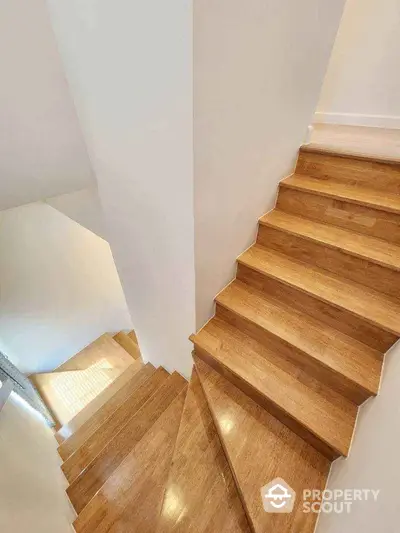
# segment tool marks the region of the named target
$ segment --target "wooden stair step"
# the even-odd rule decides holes
[[[132,359],[126,351],[108,334],[103,334],[77,354],[58,367],[55,371],[70,370],[83,370],[90,367],[103,368],[125,368],[132,363]]]
[[[180,422],[187,386],[180,393],[170,404],[138,442],[134,443],[130,452],[119,466],[79,515],[74,523],[75,533],[154,533],[156,529],[164,494],[164,490],[167,479]]]
[[[364,186],[398,194],[400,193],[400,162],[393,159],[375,157],[371,154],[350,152],[353,147],[348,142],[345,151],[338,146],[329,148],[311,144],[301,147],[295,173],[305,175],[319,179],[331,179],[354,185]]]
[[[64,461],[69,457],[88,440],[123,403],[144,383],[154,374],[155,368],[149,363],[140,367],[137,372],[132,375],[129,380],[104,403],[68,438],[58,447],[59,454]]]
[[[327,382],[331,386],[354,402],[359,404],[372,395],[377,394],[379,386],[383,356],[375,350],[299,311],[275,300],[248,285],[236,280],[217,296],[216,302],[230,313],[227,318],[223,309],[217,308],[217,314],[222,314],[232,323],[261,342],[275,347],[279,353],[292,360],[317,378]]]
[[[153,394],[157,392],[162,385],[166,382],[169,376],[167,371],[160,367],[143,383],[137,388],[131,391],[131,393],[121,405],[115,410],[110,415],[81,445],[62,465],[63,474],[71,484],[97,456],[119,431],[121,431],[130,420],[140,409]]]
[[[204,396],[196,371],[194,371],[189,385],[176,444],[162,508],[157,529],[157,533],[186,533],[190,531],[198,533],[250,533],[250,529],[228,464]]]
[[[68,370],[30,375],[30,379],[59,426],[62,426],[66,424],[92,401],[95,397],[105,389],[123,372],[124,368],[86,368],[88,369],[70,371]]]
[[[305,218],[286,213],[277,209],[275,209],[262,217],[259,221],[261,225],[272,227],[288,233],[341,251],[377,264],[396,271],[400,271],[400,247],[394,244],[384,240],[346,230],[335,226],[321,223]]]
[[[114,340],[123,348],[135,359],[139,359],[141,356],[139,347],[137,343],[128,335],[122,331],[113,336]]]
[[[330,459],[334,459],[341,455],[347,456],[349,450],[357,413],[357,406],[322,383],[314,379],[298,366],[218,317],[214,317],[210,322],[191,338],[195,345],[195,354],[218,371],[306,441]]]
[[[378,327],[395,335],[400,335],[400,301],[397,301],[359,284],[339,277],[330,272],[311,266],[259,245],[254,245],[239,257],[238,261],[264,275],[269,276],[334,306],[344,309]]]
[[[259,490],[277,478],[283,478],[299,496],[307,489],[324,491],[330,468],[330,461],[241,391],[200,359],[196,363],[196,368],[222,444],[232,470],[250,523],[254,533],[264,533],[268,531],[278,531],[282,533],[289,533],[300,530],[298,524],[301,524],[301,533],[314,533],[318,513],[303,513],[303,499],[298,497],[292,512],[288,514],[271,514],[265,512]]]
[[[390,212],[388,213],[400,214],[400,195],[383,191],[356,186],[330,180],[321,180],[302,175],[296,175],[289,176],[280,182],[280,187],[298,190],[303,190],[307,192],[346,201],[375,209]]]
[[[67,493],[78,515],[103,485],[148,430],[182,390],[186,387],[186,381],[178,373],[173,373],[159,390],[153,394],[141,408],[101,451],[95,458],[68,488]]]
[[[133,361],[133,364],[129,365],[111,384],[98,395],[83,409],[78,413],[66,424],[61,427],[55,434],[57,441],[61,444],[67,439],[75,433],[95,416],[98,411],[107,403],[112,401],[118,392],[122,388],[142,369],[143,365],[142,361]]]
[[[139,345],[138,340],[136,334],[134,330],[131,330],[128,334],[128,335],[131,339],[132,340],[138,345]]]

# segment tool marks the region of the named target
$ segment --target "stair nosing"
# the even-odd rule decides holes
[[[396,272],[400,272],[400,263],[398,266],[380,260],[367,255],[359,253],[349,248],[343,248],[338,244],[326,241],[309,234],[300,233],[294,229],[290,229],[283,227],[277,223],[268,220],[268,216],[272,211],[262,216],[259,220],[259,224],[265,227],[269,227],[293,236],[333,249],[347,255],[361,259]],[[280,214],[296,218],[302,219],[310,223],[329,228],[332,227],[337,230],[350,234],[355,234],[366,239],[378,240],[386,244],[392,245],[394,244],[379,238],[347,230],[333,225],[320,222],[297,215],[292,214],[278,209],[276,209]]]
[[[269,272],[264,271],[244,261],[242,257],[246,252],[237,258],[237,262],[265,276],[273,279],[294,289],[304,293],[338,309],[343,310],[385,331],[397,336],[400,336],[400,328],[396,330],[384,324],[382,324],[375,320],[360,314],[346,306],[345,304],[341,304],[328,299],[314,292],[275,275]],[[319,267],[312,267],[313,269],[321,271],[321,275],[325,275],[332,278],[336,278],[335,274],[328,271],[326,275]],[[289,260],[295,262],[292,258],[276,251],[267,249],[269,253],[275,253],[283,256]],[[257,243],[252,246],[257,246],[261,248],[266,248]],[[297,260],[297,262],[305,266],[309,266],[307,264]],[[366,293],[372,290],[365,286]],[[355,282],[350,282],[354,285],[361,285]],[[347,283],[348,279],[343,279],[342,281]],[[380,296],[383,296],[379,293]]]
[[[228,306],[217,300],[217,304],[238,316],[243,320],[244,320],[248,323],[253,324],[265,331],[266,331],[275,338],[280,340],[284,345],[297,350],[303,353],[313,361],[325,369],[337,375],[341,375],[359,390],[361,389],[368,394],[373,397],[378,394],[379,386],[379,381],[375,389],[368,385],[362,384],[356,381],[355,378],[343,373],[341,370],[336,369],[329,365],[322,359],[318,359],[314,357],[313,353],[298,346],[286,339],[284,339],[260,324],[255,322],[244,315],[238,310]],[[278,304],[280,303],[273,299]]]
[[[244,377],[239,374],[218,357],[213,354],[206,348],[201,345],[197,340],[195,335],[192,340],[195,346],[197,345],[200,349],[205,351],[213,359],[226,370],[231,373],[239,380],[245,383],[260,395],[267,398],[277,409],[293,420],[319,440],[341,456],[347,457],[349,453],[351,440],[345,450],[341,450],[338,446],[332,444],[324,437],[319,435],[315,430],[311,428],[304,422],[299,419],[297,415],[289,412],[286,408],[282,406],[273,399],[270,394],[267,394],[262,391],[254,384],[245,377]]]
[[[353,153],[338,151],[334,147],[330,148],[325,146],[319,145],[312,141],[308,143],[301,145],[299,152],[302,153],[312,153],[336,157],[340,158],[360,160],[361,161],[376,162],[389,165],[396,166],[400,166],[400,159],[380,156],[380,157],[372,155],[357,153],[355,152]]]
[[[286,181],[287,179],[292,178],[303,177],[313,181],[322,183],[327,180],[322,180],[306,175],[307,174],[294,173],[283,180],[279,182],[279,187],[300,191],[317,196],[322,196],[336,199],[350,203],[377,210],[386,212],[397,215],[400,215],[400,204],[398,208],[394,208],[377,203],[350,197],[329,191],[321,191],[310,188],[305,185],[301,186]],[[337,183],[339,186],[344,184],[334,180],[330,180],[330,183]],[[368,189],[374,192],[384,192],[374,189]],[[354,191],[358,189],[353,186]],[[397,196],[393,193],[390,193],[394,196]],[[400,195],[396,195],[399,196],[399,202],[400,200]],[[348,185],[351,189],[352,186]],[[364,188],[365,191],[368,188]]]

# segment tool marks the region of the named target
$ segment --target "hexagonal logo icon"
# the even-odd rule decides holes
[[[276,478],[262,488],[261,489],[261,494],[264,510],[269,513],[290,513],[293,509],[296,497],[295,491],[281,478]]]

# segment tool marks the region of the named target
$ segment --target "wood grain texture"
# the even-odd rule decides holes
[[[180,421],[187,388],[185,387],[172,403],[166,409],[134,447],[117,469],[79,515],[74,524],[76,533],[154,533],[156,529],[171,461]]]
[[[301,220],[293,222],[292,231],[276,228],[272,226],[260,224],[258,233],[257,242],[269,249],[279,252],[308,264],[313,265],[355,282],[393,297],[400,298],[400,270],[382,266],[373,261],[359,257],[342,250],[339,245],[345,242],[346,234],[342,238],[338,234],[337,245],[333,246],[317,240],[313,240],[302,234],[296,232],[296,228],[301,228]],[[399,248],[396,246],[378,239],[364,236],[357,234],[358,237],[369,239],[376,242],[379,247],[380,243]],[[373,247],[373,242],[368,250],[377,250],[377,247]],[[330,229],[328,225],[320,224],[319,226]],[[333,228],[339,232],[344,232],[339,228]],[[292,217],[298,219],[301,217]]]
[[[285,212],[301,216],[321,222],[338,226],[395,243],[400,245],[400,220],[397,214],[382,211],[350,202],[345,198],[340,199],[316,194],[305,189],[299,190],[284,187],[280,187],[277,202],[277,208]]]
[[[279,353],[285,354],[316,377],[322,377],[333,387],[357,403],[361,403],[368,397],[377,393],[383,356],[378,352],[373,350],[325,325],[318,321],[263,295],[253,288],[236,280],[217,297],[217,316],[222,314],[221,306],[231,313],[224,313],[224,317],[257,340],[274,346]]]
[[[132,360],[124,349],[108,334],[104,334],[56,369],[57,371],[72,370],[83,370],[87,368],[95,366],[98,368],[124,368],[133,363]]]
[[[87,423],[90,423],[92,417],[95,417],[102,407],[109,403],[114,403],[118,398],[117,394],[120,389],[124,388],[135,375],[142,369],[143,365],[142,361],[133,361],[133,364],[129,365],[113,382],[83,409],[72,419],[66,424],[60,428],[56,435],[57,440],[60,444],[63,442],[76,432]]]
[[[185,403],[162,508],[156,533],[186,533],[190,531],[198,533],[251,533],[236,487],[235,483],[220,442],[197,375],[194,370]]]
[[[305,489],[324,490],[330,467],[330,461],[242,392],[201,360],[196,360],[196,368],[226,455],[230,465],[249,520],[255,533],[264,533],[268,531],[275,531],[297,533],[313,533],[317,518],[315,513],[304,514],[302,507],[302,498],[298,498],[291,514],[273,514],[264,512],[259,489],[276,478],[283,478],[300,496]]]
[[[264,275],[269,276],[336,307],[343,309],[368,322],[394,335],[400,335],[400,301],[378,292],[342,278],[317,267],[311,266],[259,245],[254,245],[239,257],[238,261]]]
[[[369,189],[358,187],[344,183],[333,181],[320,180],[303,175],[296,174],[285,179],[279,184],[283,188],[290,188],[296,190],[304,190],[308,192],[341,200],[378,210],[400,215],[400,196],[397,194],[374,189]]]
[[[248,267],[242,263],[238,263],[237,279],[267,294],[272,298],[290,307],[298,310],[337,330],[378,351],[384,354],[397,339],[396,336],[372,325],[342,309],[335,307],[313,297],[292,287],[272,278],[259,273],[255,270]]]
[[[264,343],[259,342],[216,316],[198,333],[192,337],[195,347],[196,355],[221,373],[279,420],[293,430],[327,457],[333,459],[341,455],[347,455],[351,441],[357,410],[356,405],[325,385],[313,378],[296,364],[282,356]]]
[[[322,180],[332,180],[350,185],[379,190],[396,194],[400,194],[400,163],[376,161],[369,159],[351,157],[341,154],[322,153],[321,151],[313,151],[311,147],[303,147],[300,152],[296,168],[296,173],[305,175]]]
[[[114,411],[110,415],[81,445],[62,465],[62,471],[69,482],[72,483],[114,437],[118,432],[122,430],[129,421],[146,402],[167,380],[169,375],[167,371],[160,367],[143,383],[139,387],[132,391],[132,394]]]
[[[186,385],[186,381],[179,374],[175,373],[169,377],[165,383],[141,408],[101,451],[95,458],[68,488],[67,493],[78,515],[84,508],[140,440]]]
[[[140,359],[141,356],[139,347],[137,343],[133,339],[133,338],[121,331],[113,336],[114,340],[123,348],[135,359]]]
[[[276,209],[260,218],[260,230],[266,227],[273,228],[280,231],[279,235],[282,237],[282,232],[298,238],[320,244],[325,248],[327,247],[340,251],[344,254],[359,258],[394,271],[400,271],[400,247],[386,241],[342,229],[331,225],[323,224],[301,217],[288,214]]]

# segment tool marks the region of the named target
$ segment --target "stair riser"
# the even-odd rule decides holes
[[[80,474],[112,439],[118,431],[119,431],[128,423],[130,419],[144,404],[165,382],[168,377],[168,373],[159,369],[152,379],[143,384],[143,386],[133,392],[130,398],[127,399],[109,419],[94,432],[89,437],[86,441],[62,466],[63,473],[71,484]]]
[[[282,230],[260,224],[258,234],[257,242],[268,248],[272,249],[309,264],[314,265],[371,288],[391,296],[400,298],[400,272],[379,265],[371,261],[366,260],[325,245],[316,243],[306,238],[288,233]]]
[[[301,151],[297,162],[296,173],[303,174],[319,179],[331,179],[352,185],[357,185],[389,192],[400,194],[400,165],[367,160]]]
[[[58,451],[62,459],[65,461],[87,441],[108,418],[111,414],[119,408],[133,392],[141,386],[156,371],[152,364],[147,364],[118,390],[113,389],[110,393],[109,399],[94,412],[87,421],[83,424],[65,441],[59,446]]]
[[[340,199],[333,198],[321,195],[293,189],[281,184],[279,191],[277,202],[277,208],[285,212],[308,218],[316,221],[330,224],[352,230],[357,232],[400,244],[400,215],[360,205]]]
[[[350,313],[330,305],[294,288],[262,274],[244,265],[239,263],[237,273],[238,279],[268,294],[277,300],[292,307],[293,306],[312,317],[373,348],[383,353],[387,351],[397,339],[393,334],[386,332],[375,326],[357,317]]]
[[[195,345],[195,355],[201,359],[228,380],[262,407],[288,427],[304,440],[327,458],[332,461],[341,455],[338,451],[333,449],[326,443],[322,441],[297,421],[291,417],[278,406],[245,381],[237,376],[233,373],[219,361],[207,352],[199,347]]]
[[[137,442],[139,442],[146,432],[169,406],[180,392],[186,387],[186,382],[182,377],[177,375],[172,385],[170,380],[158,391],[155,403],[150,399],[130,422],[120,431],[67,489],[67,493],[78,515],[118,467],[133,448]],[[151,404],[150,413],[145,409]]]
[[[250,321],[238,315],[232,311],[217,304],[217,316],[224,320],[238,329],[256,340],[272,349],[276,349],[280,356],[296,364],[300,369],[319,381],[322,384],[326,384],[332,389],[338,392],[357,405],[360,405],[372,395],[371,391],[366,390],[357,383],[355,383],[336,371],[323,365],[320,361],[313,358],[311,354],[303,351],[265,329]]]

